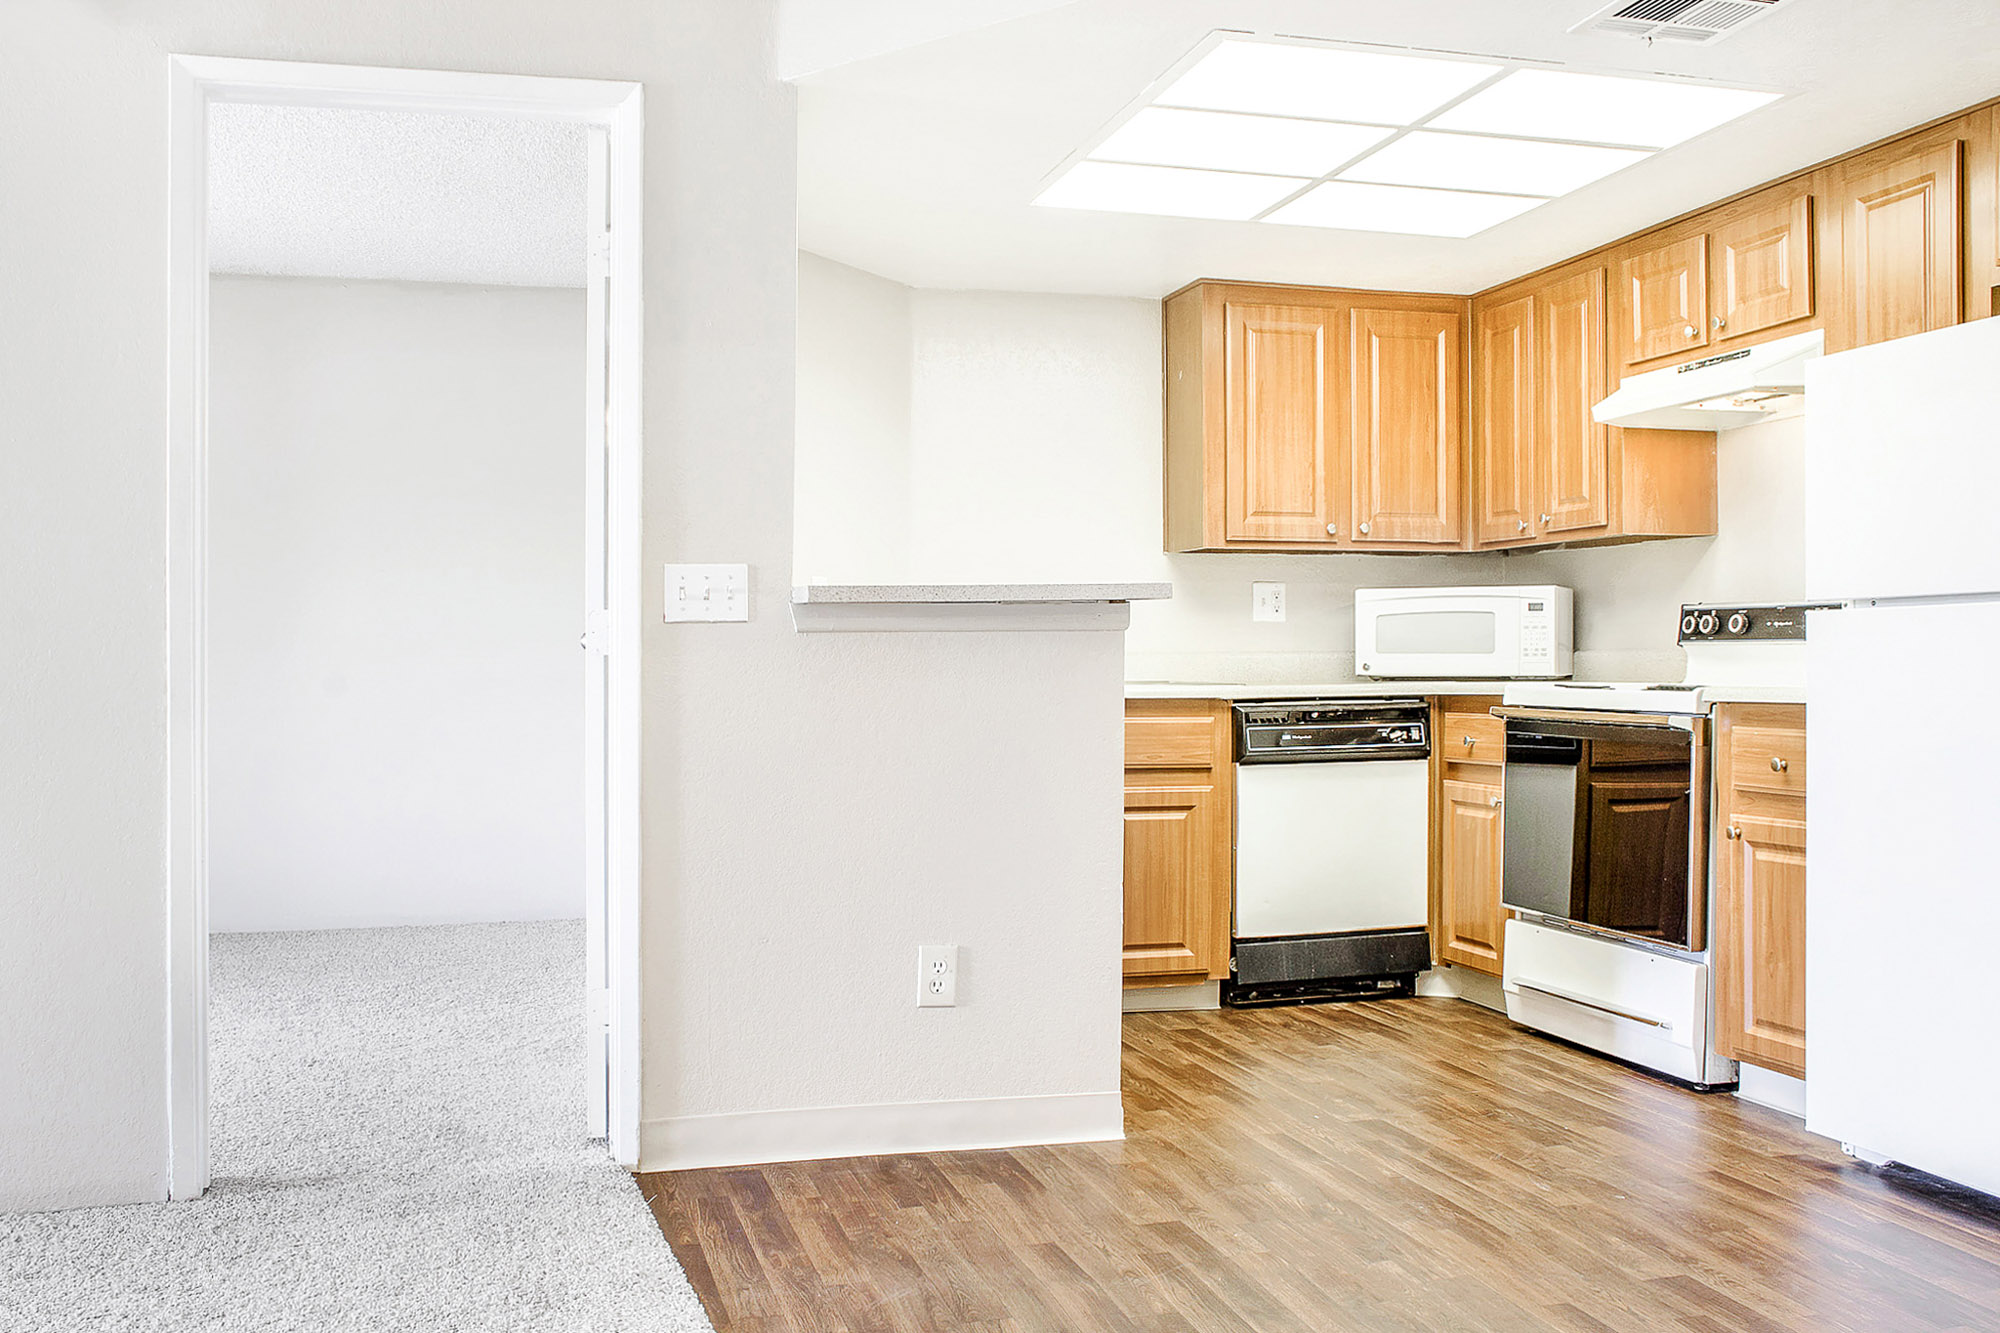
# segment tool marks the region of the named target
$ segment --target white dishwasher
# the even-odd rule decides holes
[[[1414,994],[1415,976],[1430,965],[1428,929],[1428,705],[1422,699],[1308,700],[1245,703],[1236,705],[1236,793],[1235,892],[1231,979],[1224,989],[1226,1003],[1251,1005]]]

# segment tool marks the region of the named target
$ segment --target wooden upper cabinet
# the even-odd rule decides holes
[[[1224,303],[1227,346],[1226,399],[1226,537],[1230,540],[1321,543],[1326,540],[1333,509],[1330,492],[1337,443],[1330,416],[1337,395],[1329,380],[1336,362],[1334,350],[1340,332],[1335,312],[1321,308]]]
[[[1829,349],[1862,345],[1938,329],[1959,322],[1962,309],[1963,222],[1961,196],[1962,141],[1956,138],[1906,147],[1893,144],[1832,169],[1829,206],[1837,212],[1842,251],[1837,297],[1838,319],[1829,339]]]
[[[1781,325],[1810,318],[1815,313],[1815,278],[1812,195],[1803,189],[1784,198],[1754,202],[1721,218],[1708,234],[1712,263],[1710,319],[1714,342],[1770,331]]]
[[[1707,271],[1708,237],[1703,233],[1630,254],[1619,263],[1619,361],[1624,366],[1680,355],[1707,345],[1709,333],[1708,286]]]
[[[1247,549],[1271,551],[1426,550],[1462,546],[1464,539],[1465,298],[1200,282],[1165,301],[1165,548],[1170,551]]]
[[[1458,312],[1359,308],[1352,309],[1349,448],[1352,506],[1351,541],[1357,545],[1459,544],[1463,540],[1462,504],[1463,320]]]
[[[1536,321],[1539,339],[1540,439],[1537,496],[1540,507],[1534,521],[1541,536],[1585,533],[1608,526],[1610,515],[1609,430],[1595,421],[1591,410],[1606,394],[1604,270],[1591,268],[1550,285],[1536,295]]]
[[[1475,542],[1487,547],[1535,541],[1538,454],[1535,296],[1525,296],[1483,308],[1476,314],[1474,332],[1474,401],[1472,425],[1471,518]]]

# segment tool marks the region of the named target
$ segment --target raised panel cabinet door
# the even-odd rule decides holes
[[[1463,540],[1462,512],[1464,363],[1462,321],[1458,313],[1358,308],[1352,311],[1349,452],[1353,545],[1414,544],[1456,545]]]
[[[1440,923],[1439,952],[1442,960],[1497,976],[1501,974],[1504,912],[1501,905],[1502,825],[1502,790],[1499,785],[1448,780],[1441,783]]]
[[[1220,978],[1227,969],[1230,896],[1228,831],[1222,827],[1221,802],[1214,783],[1190,774],[1184,786],[1165,778],[1157,785],[1136,785],[1128,778],[1124,816],[1124,927],[1123,974],[1128,978],[1179,976],[1190,982]]]
[[[1841,210],[1843,346],[1860,346],[1957,324],[1962,307],[1961,141],[1954,141],[1842,172],[1836,202]]]
[[[1621,363],[1627,366],[1682,353],[1707,345],[1709,329],[1707,262],[1708,237],[1696,235],[1630,256],[1621,261],[1619,271],[1621,308]]]
[[[1812,197],[1803,193],[1727,220],[1710,231],[1710,247],[1713,258],[1711,328],[1717,340],[1756,333],[1814,314],[1814,274]]]
[[[1722,879],[1717,918],[1717,1048],[1722,1054],[1798,1077],[1805,1076],[1806,860],[1806,827],[1803,821],[1734,815],[1723,829]]]
[[[1531,295],[1478,311],[1473,334],[1476,404],[1473,416],[1472,513],[1475,540],[1484,547],[1534,540],[1537,470],[1535,301]]]
[[[1338,396],[1331,382],[1339,327],[1337,310],[1229,303],[1225,307],[1225,535],[1226,540],[1333,544],[1331,482],[1336,463],[1333,415]]]
[[[1537,478],[1538,508],[1531,521],[1539,535],[1572,533],[1607,527],[1610,516],[1610,430],[1595,421],[1591,410],[1606,394],[1605,278],[1603,269],[1589,269],[1549,286],[1536,296],[1535,326],[1540,350],[1535,364],[1539,384]]]

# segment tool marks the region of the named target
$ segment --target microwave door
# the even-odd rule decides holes
[[[1363,619],[1357,639],[1357,671],[1366,675],[1439,679],[1501,677],[1515,675],[1521,656],[1519,602],[1510,598],[1468,596],[1385,601],[1373,607]]]

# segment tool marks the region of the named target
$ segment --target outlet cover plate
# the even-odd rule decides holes
[[[1256,581],[1252,583],[1253,599],[1253,622],[1283,622],[1286,618],[1286,585],[1281,582]]]
[[[670,564],[665,567],[665,603],[664,618],[666,622],[747,622],[749,618],[749,567],[745,564]]]
[[[918,1007],[954,1007],[956,1003],[956,984],[958,969],[958,945],[919,945],[919,982]]]

